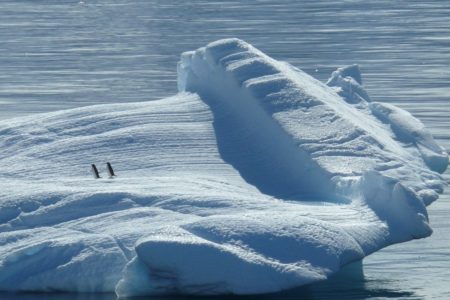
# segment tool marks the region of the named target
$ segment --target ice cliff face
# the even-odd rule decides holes
[[[357,260],[389,244],[427,236],[431,233],[426,208],[442,191],[444,183],[438,173],[446,170],[448,158],[419,120],[397,107],[372,101],[363,88],[358,66],[337,69],[326,85],[286,63],[275,61],[242,40],[230,39],[215,42],[193,52],[183,53],[178,68],[180,94],[170,98],[143,103],[94,106],[3,121],[0,125],[0,290],[116,291],[120,296],[172,293],[214,294],[227,293],[249,294],[278,291],[325,278],[349,262]],[[105,161],[113,162],[118,178],[92,180],[88,172],[90,163],[97,163],[102,172]]]

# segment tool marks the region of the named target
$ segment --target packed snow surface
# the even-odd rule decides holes
[[[422,123],[407,112],[394,106],[372,101],[363,87],[359,68],[355,65],[336,70],[325,85],[293,66],[273,59],[240,39],[219,40],[193,52],[182,53],[178,68],[180,94],[152,102],[93,106],[8,120],[0,122],[0,290],[41,291],[115,292],[120,296],[174,293],[209,294],[235,293],[240,294],[273,292],[324,279],[344,266],[390,244],[431,235],[426,206],[438,198],[445,184],[439,174],[447,168],[448,155],[433,139]],[[102,178],[95,180],[88,171],[93,162],[99,167]],[[118,177],[107,179],[105,162],[111,162]]]

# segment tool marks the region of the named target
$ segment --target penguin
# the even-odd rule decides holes
[[[107,170],[110,178],[112,178],[116,176],[112,167],[110,163],[109,162],[105,163],[107,164]]]
[[[91,164],[91,170],[95,179],[101,178],[101,177],[97,168],[95,164]]]

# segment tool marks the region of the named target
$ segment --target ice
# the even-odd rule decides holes
[[[417,147],[423,159],[429,168],[437,172],[442,173],[446,170],[448,163],[448,156],[445,149],[436,144],[430,132],[425,127],[422,122],[414,117],[408,112],[390,104],[384,103],[372,102],[369,106],[374,115],[384,122],[388,123],[398,139],[406,143],[410,143]]]
[[[352,65],[347,67],[339,68],[333,72],[330,78],[327,82],[328,86],[335,87],[336,92],[344,98],[347,102],[352,103],[357,103],[363,101],[370,101],[370,98],[368,94],[362,86],[362,79],[361,72],[358,65]]]
[[[182,55],[178,67],[179,95],[151,102],[92,106],[7,120],[0,123],[0,290],[29,291],[115,292],[120,296],[184,293],[191,294],[245,294],[275,292],[326,278],[346,265],[388,245],[431,235],[426,206],[438,198],[445,184],[440,175],[447,167],[448,157],[419,120],[400,108],[371,100],[363,88],[360,70],[356,65],[339,68],[325,85],[289,64],[274,60],[244,41],[227,38]],[[111,162],[117,176],[111,180],[106,174],[106,162]],[[91,163],[96,163],[102,178],[94,179],[90,173]]]
[[[433,184],[442,180],[424,165],[432,161],[432,169],[441,172],[446,169],[448,162],[447,154],[436,144],[430,134],[424,129],[422,123],[400,108],[384,105],[384,118],[391,121],[387,124],[380,116],[380,103],[366,101],[366,97],[358,97],[359,101],[344,101],[335,91],[312,78],[300,70],[281,62],[277,62],[243,41],[233,39],[218,41],[196,51],[183,54],[179,67],[179,85],[181,89],[198,93],[210,106],[215,116],[215,127],[221,155],[239,171],[246,180],[265,192],[276,196],[303,197],[324,197],[332,201],[340,201],[356,191],[360,191],[360,179],[366,172],[375,171],[418,192],[429,189],[441,190]],[[328,85],[338,77],[346,79],[361,90],[361,77],[357,66],[351,66],[334,71]],[[247,139],[254,141],[246,152],[230,150],[228,146],[238,143],[248,144]],[[274,173],[284,177],[282,183],[270,181],[278,178]],[[425,147],[432,155],[423,151]],[[240,140],[243,135],[246,141]]]

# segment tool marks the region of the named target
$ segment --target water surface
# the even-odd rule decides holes
[[[328,1],[265,0],[251,1],[232,1],[98,0],[94,1],[44,0],[1,0],[0,6],[0,119],[40,112],[44,112],[95,104],[154,100],[176,93],[176,64],[182,51],[195,49],[219,38],[237,37],[245,40],[277,59],[287,61],[323,81],[337,67],[358,62],[362,70],[365,84],[373,100],[389,102],[405,108],[421,119],[438,139],[440,144],[450,150],[450,4],[446,1]],[[342,276],[342,280],[323,283],[277,295],[268,295],[265,299],[376,299],[381,298],[404,299],[450,299],[450,221],[450,196],[448,192],[429,208],[430,219],[434,232],[432,237],[389,247],[366,258],[357,277]],[[39,299],[114,299],[114,295],[12,295],[2,294],[0,299],[34,300]],[[445,179],[450,179],[448,171]]]

